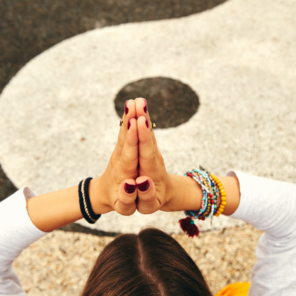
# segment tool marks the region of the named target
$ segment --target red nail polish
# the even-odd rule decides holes
[[[130,120],[132,119],[129,119],[127,126],[128,131],[129,130],[131,125]]]
[[[146,119],[146,124],[147,128],[149,128],[149,124],[147,118]]]
[[[132,185],[132,184],[125,183],[124,188],[125,191],[129,194],[133,193],[135,191],[136,187],[136,185]]]
[[[137,184],[138,187],[140,191],[147,191],[150,186],[150,184],[148,180],[144,181],[143,183]]]
[[[126,101],[125,106],[125,114],[127,115],[129,111],[129,108],[127,106],[128,101]]]
[[[145,104],[143,110],[144,108],[144,111],[146,114],[148,109],[147,104],[147,100],[145,99],[143,99]]]

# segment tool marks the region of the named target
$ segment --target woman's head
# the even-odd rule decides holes
[[[142,231],[138,235],[130,234],[123,235],[117,238],[108,245],[105,248],[99,256],[88,279],[82,294],[83,296],[106,295],[126,296],[133,295],[165,296],[172,295],[199,295],[208,296],[212,295],[200,271],[194,262],[182,247],[170,236],[159,230],[150,228]]]

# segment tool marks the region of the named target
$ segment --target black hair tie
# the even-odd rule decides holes
[[[83,216],[85,220],[91,224],[94,224],[101,216],[101,214],[97,215],[93,212],[90,201],[89,194],[89,184],[92,179],[93,178],[89,178],[82,180],[79,184],[79,189],[78,187],[79,195],[79,199],[80,209]]]

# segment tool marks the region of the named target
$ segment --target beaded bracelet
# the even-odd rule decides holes
[[[206,179],[205,181],[206,185],[209,191],[208,197],[207,208],[205,212],[197,219],[204,220],[207,218],[209,218],[213,215],[211,215],[214,202],[214,196],[213,191],[209,184],[208,183]]]
[[[184,219],[180,219],[179,221],[181,229],[185,232],[191,237],[198,236],[199,234],[199,229],[194,223],[193,219],[197,219],[204,220],[210,215],[212,216],[213,212],[212,208],[214,203],[212,200],[214,196],[208,180],[209,180],[207,173],[203,171],[197,170],[191,170],[183,175],[193,178],[201,187],[202,193],[202,199],[201,206],[199,211],[189,211],[191,210],[184,211],[186,218]]]
[[[215,181],[219,189],[220,197],[220,205],[215,214],[215,216],[219,217],[222,212],[223,214],[224,209],[226,205],[226,193],[222,184],[219,179],[212,174],[211,175],[212,179]]]
[[[209,190],[208,189],[204,183],[204,180],[198,175],[193,171],[190,171],[184,174],[184,176],[187,176],[192,178],[201,186],[202,192],[202,198],[201,207],[199,212],[192,211],[185,211],[185,213],[188,216],[193,216],[193,217],[197,218],[205,212],[207,207],[207,202]],[[188,212],[188,215],[186,213],[187,212]]]
[[[211,174],[205,169],[201,166],[200,165],[200,170],[196,170],[194,171],[199,172],[203,174],[203,176],[205,172],[207,177],[211,185],[213,191],[214,197],[214,204],[212,210],[214,211],[212,211],[210,216],[213,216],[217,211],[217,205],[218,199],[220,196],[219,187],[217,185],[216,181],[213,179]],[[216,179],[218,180],[217,177]]]
[[[217,200],[217,196],[215,193],[215,182],[212,181],[210,175],[204,168],[203,169],[200,165],[200,169],[195,169],[193,170],[195,174],[197,174],[201,175],[204,180],[204,183],[207,188],[209,192],[208,197],[208,201],[207,208],[204,214],[200,215],[198,218],[198,219],[203,220],[210,218],[213,216],[215,208],[216,208]]]
[[[178,220],[183,231],[187,233],[189,237],[199,236],[199,229],[194,223],[193,219],[205,220],[214,216],[214,215],[218,217],[224,210],[226,203],[226,194],[222,184],[219,179],[205,170],[204,168],[200,167],[200,169],[194,169],[184,174],[184,175],[193,178],[201,186],[202,192],[202,199],[201,206],[199,211],[189,211],[191,210],[184,211],[186,218]],[[220,203],[219,208],[217,208],[218,198],[220,198]]]
[[[213,189],[215,197],[215,202],[213,206],[213,216],[217,211],[217,204],[220,197],[220,194],[219,189],[216,183],[213,179],[209,173],[209,176],[211,181],[211,185]]]

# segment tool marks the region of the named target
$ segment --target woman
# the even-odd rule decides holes
[[[126,102],[124,114],[116,146],[106,170],[100,177],[82,182],[78,186],[35,197],[27,186],[0,203],[0,294],[9,295],[25,295],[20,283],[12,268],[12,262],[26,247],[47,233],[84,217],[92,224],[100,215],[114,210],[123,215],[131,215],[137,210],[145,215],[160,210],[167,211],[200,210],[204,194],[202,188],[192,177],[168,175],[152,129],[146,100],[139,98]],[[296,185],[270,180],[231,170],[225,177],[218,177],[226,192],[227,202],[223,214],[246,221],[255,227],[265,231],[258,243],[256,254],[258,260],[253,270],[249,295],[296,295],[296,221],[294,217],[296,210]],[[199,269],[178,243],[163,232],[153,229],[146,229],[138,235],[122,235],[107,246],[98,258],[81,295],[212,295]],[[219,295],[232,295],[229,288]],[[217,200],[219,209],[222,197]],[[247,296],[248,289],[242,288]]]

